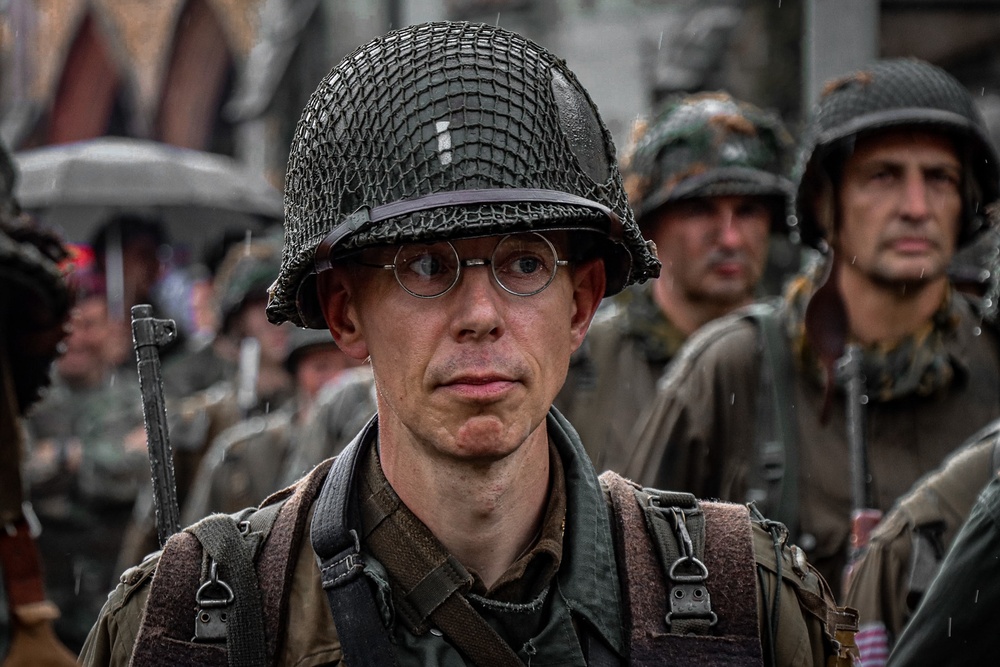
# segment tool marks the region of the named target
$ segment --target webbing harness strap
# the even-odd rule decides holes
[[[770,303],[758,303],[744,309],[746,317],[755,323],[759,330],[763,359],[760,369],[760,387],[757,397],[755,437],[756,465],[750,480],[750,501],[755,502],[765,515],[784,524],[794,533],[798,527],[798,483],[797,428],[792,407],[793,368],[785,337],[782,333],[776,305]]]
[[[311,529],[311,542],[319,564],[323,588],[326,592],[346,663],[354,667],[378,667],[397,665],[389,635],[381,619],[370,583],[365,579],[358,532],[361,524],[360,514],[351,485],[370,431],[374,428],[377,417],[373,417],[354,440],[336,458],[316,500]]]
[[[203,569],[209,572],[196,594],[197,609],[195,624],[195,641],[225,639],[229,667],[246,667],[267,664],[267,644],[260,585],[254,563],[259,546],[273,524],[281,505],[277,503],[259,511],[246,510],[236,515],[214,514],[185,529],[196,536],[203,547],[204,561]],[[224,631],[224,637],[220,637],[218,630]]]
[[[725,503],[697,503],[692,496],[642,488],[610,471],[599,476],[609,504],[626,612],[626,625],[629,630],[628,664],[637,667],[671,664],[711,665],[762,665],[751,527],[747,507]],[[704,556],[698,556],[709,576],[702,582],[683,582],[704,588],[704,598],[707,602],[707,585],[717,596],[710,613],[718,614],[715,624],[702,607],[691,617],[707,621],[708,632],[700,633],[704,625],[686,626],[673,618],[678,582],[670,580],[671,557],[663,552],[682,554],[687,547],[678,545],[672,509],[684,514],[693,556],[695,542],[703,544]],[[682,589],[683,595],[677,601],[700,603],[689,590]],[[693,512],[702,513],[700,528]]]
[[[642,509],[669,587],[669,610],[665,617],[670,633],[706,635],[717,620],[706,584],[709,573],[704,563],[705,518],[694,496],[686,493],[658,492],[637,489],[634,494]]]

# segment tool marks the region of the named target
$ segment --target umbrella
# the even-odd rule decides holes
[[[198,253],[211,238],[233,227],[257,230],[282,219],[282,194],[262,176],[229,157],[145,140],[117,137],[104,137],[89,140],[22,151],[14,156],[20,174],[14,191],[23,208],[61,229],[70,241],[86,241],[100,223],[116,212],[154,214],[163,219],[174,243]]]

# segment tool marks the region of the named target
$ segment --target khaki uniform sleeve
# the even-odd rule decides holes
[[[128,667],[149,592],[149,584],[158,561],[155,557],[147,560],[140,565],[129,569],[122,575],[120,583],[110,595],[102,610],[83,647],[79,659],[81,664],[87,667]]]
[[[781,551],[780,586],[778,560],[771,534],[754,521],[753,536],[758,569],[758,616],[760,620],[762,644],[767,665],[771,644],[772,625],[777,615],[777,624],[773,646],[776,666],[848,667],[853,664],[854,646],[854,633],[857,628],[857,616],[850,610],[838,608],[831,591],[824,580],[806,560],[803,552],[796,547],[782,546]],[[773,613],[776,599],[777,614]]]
[[[911,568],[912,544],[912,528],[903,513],[890,513],[874,534],[864,554],[856,563],[846,586],[845,604],[858,610],[861,628],[870,632],[884,632],[886,645],[890,644],[902,629],[909,614],[908,606],[906,601],[909,587],[907,581]]]
[[[894,507],[875,530],[865,551],[856,564],[846,587],[845,603],[860,612],[860,630],[858,641],[864,659],[877,658],[882,663],[911,616],[914,606],[935,572],[938,559],[932,553],[948,547],[970,511],[978,490],[988,483],[992,474],[995,430],[988,435],[959,449],[943,463],[941,467],[918,482]],[[940,545],[934,547],[926,537],[920,538],[919,528],[928,528],[939,535]],[[925,547],[924,557],[915,559],[914,539],[921,539]]]

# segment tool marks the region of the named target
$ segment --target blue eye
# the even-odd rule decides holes
[[[433,277],[439,275],[445,270],[445,263],[440,256],[432,253],[425,253],[409,259],[407,264],[406,269],[415,273],[419,276],[427,278]]]
[[[511,263],[511,270],[516,273],[527,275],[538,271],[541,269],[542,263],[538,257],[526,255],[521,257],[516,258]]]

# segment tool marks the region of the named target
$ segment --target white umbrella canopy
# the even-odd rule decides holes
[[[14,193],[23,208],[62,230],[70,241],[86,241],[100,223],[116,213],[124,212],[155,215],[164,220],[172,240],[196,253],[225,229],[240,228],[255,231],[282,220],[282,195],[262,175],[225,156],[145,140],[117,137],[105,137],[89,140],[22,151],[14,155],[19,174]]]

